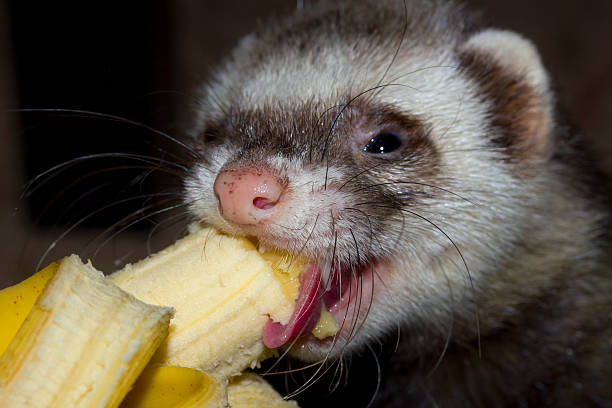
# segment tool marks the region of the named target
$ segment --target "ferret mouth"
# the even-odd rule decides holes
[[[263,331],[264,344],[271,349],[283,346],[299,337],[310,336],[313,341],[317,340],[311,333],[324,311],[329,312],[335,320],[339,328],[338,333],[345,331],[352,332],[358,324],[358,316],[367,311],[372,300],[373,290],[373,278],[379,265],[379,262],[373,262],[353,272],[347,267],[341,266],[333,271],[329,279],[324,279],[321,268],[316,264],[309,265],[301,277],[300,290],[293,313],[286,325],[269,319]],[[325,338],[318,341],[329,340]]]

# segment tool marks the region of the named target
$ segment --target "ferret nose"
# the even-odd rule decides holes
[[[248,225],[256,224],[272,216],[275,212],[284,190],[277,176],[266,170],[242,169],[240,170],[226,170],[218,174],[214,184],[214,192],[217,197],[221,214],[227,221],[237,224]]]

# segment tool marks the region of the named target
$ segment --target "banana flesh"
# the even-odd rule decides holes
[[[172,313],[170,308],[147,305],[107,281],[102,274],[89,265],[83,264],[75,255],[63,259],[42,293],[0,359],[0,406],[7,408],[50,407],[117,407],[150,358],[166,336]]]
[[[285,407],[297,405],[285,401],[261,378],[252,374],[237,375],[273,353],[265,349],[262,340],[262,330],[269,317],[282,322],[290,318],[299,286],[299,277],[306,264],[271,252],[261,254],[249,240],[221,235],[212,229],[194,230],[190,235],[163,251],[105,278],[90,265],[85,265],[75,255],[56,262],[22,283],[0,291],[0,304],[7,307],[0,311],[0,407],[117,407],[149,360],[151,360],[120,408],[192,407],[205,408],[227,407],[230,390],[236,407]],[[169,327],[169,320],[173,310],[144,304],[131,295],[149,303],[173,306],[176,311]],[[195,368],[167,367],[176,364]]]
[[[229,404],[231,408],[294,408],[298,407],[297,402],[284,400],[262,377],[253,373],[245,373],[240,376],[233,378],[227,388]]]
[[[262,330],[269,317],[281,322],[286,322],[293,311],[297,288],[290,294],[276,276],[279,272],[272,265],[281,265],[297,276],[304,267],[304,263],[265,260],[249,240],[222,235],[211,229],[203,229],[192,233],[175,244],[148,258],[111,275],[107,278],[121,288],[147,303],[172,306],[176,312],[170,328],[170,335],[153,358],[153,362],[163,365],[172,365],[196,368],[223,378],[231,377],[255,366],[265,350],[262,339]]]

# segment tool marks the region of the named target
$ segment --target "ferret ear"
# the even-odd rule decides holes
[[[551,153],[551,140],[553,132],[553,111],[554,100],[550,87],[549,78],[535,47],[530,41],[513,32],[494,29],[489,29],[475,34],[462,45],[459,53],[463,67],[468,75],[476,80],[483,96],[491,105],[492,126],[495,132],[500,131],[493,136],[494,143],[509,150],[514,159],[535,158],[547,158]]]

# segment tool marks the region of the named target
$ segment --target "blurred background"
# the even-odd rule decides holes
[[[255,2],[167,1],[93,2],[65,4],[61,2],[0,1],[0,166],[0,217],[3,226],[0,230],[0,287],[19,281],[53,260],[74,252],[91,261],[99,269],[110,272],[166,245],[182,233],[186,220],[183,209],[171,210],[178,202],[179,174],[182,170],[175,163],[185,163],[189,155],[160,132],[175,138],[184,134],[194,99],[193,90],[207,75],[214,63],[230,50],[238,38],[253,28],[258,18],[295,6],[286,1],[264,2],[262,7]]]
[[[180,168],[171,163],[186,161],[186,151],[157,131],[180,138],[185,131],[194,89],[235,42],[265,18],[296,7],[294,0],[239,1],[177,1],[83,2],[75,6],[61,2],[0,1],[0,223],[0,287],[19,281],[42,265],[73,252],[92,259],[96,267],[108,272],[163,246],[180,234],[186,220],[182,208],[175,209]],[[612,171],[612,5],[609,0],[586,1],[520,0],[508,2],[472,0],[467,3],[481,10],[489,24],[522,32],[537,44],[572,121],[581,127],[607,170]],[[59,169],[54,167],[68,160],[70,165]],[[102,154],[99,158],[83,159]]]
[[[186,129],[195,88],[237,40],[265,18],[296,7],[296,1],[278,0],[247,2],[237,0],[213,1],[174,1],[88,2],[77,5],[16,0],[0,2],[0,214],[2,225],[0,232],[1,286],[15,282],[32,273],[37,267],[74,251],[108,272],[169,242],[183,230],[185,220],[183,208],[171,209],[177,203],[179,167],[171,163],[186,161],[188,153],[159,132],[181,139]],[[551,0],[500,2],[472,0],[468,4],[483,11],[485,22],[523,33],[537,44],[571,119],[581,127],[608,170],[612,169],[612,2],[605,0],[576,2]],[[69,161],[71,165],[55,169],[58,164]]]
[[[237,40],[265,18],[296,7],[296,0],[222,1],[193,0],[108,2],[90,1],[68,6],[60,2],[35,2],[26,0],[0,1],[0,287],[20,281],[44,265],[72,252],[92,261],[98,269],[110,272],[166,245],[182,233],[186,220],[177,195],[180,166],[189,154],[165,135],[181,138],[187,127],[194,89]],[[612,1],[515,0],[511,2],[469,0],[469,5],[482,10],[486,23],[520,32],[535,41],[553,78],[561,101],[572,121],[580,126],[607,172],[612,172]],[[373,390],[361,390],[367,399]],[[376,366],[372,362],[371,373],[375,378]],[[58,168],[65,161],[70,165]]]

